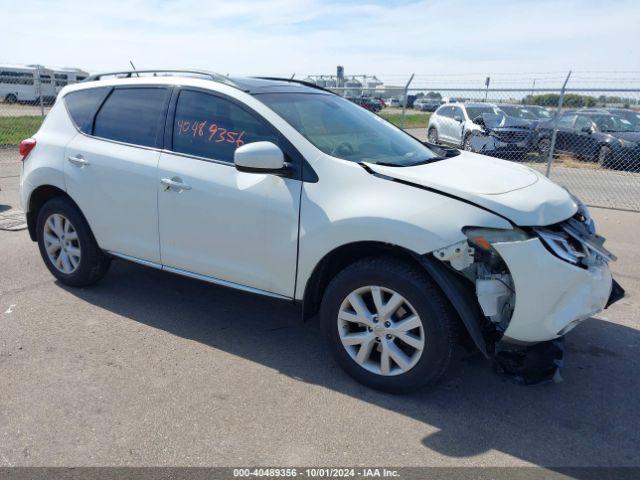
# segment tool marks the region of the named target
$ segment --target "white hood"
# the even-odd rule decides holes
[[[376,173],[436,190],[470,201],[506,217],[516,224],[522,226],[540,226],[553,224],[570,217],[577,212],[577,206],[567,191],[528,167],[511,162],[473,153],[462,151],[460,155],[431,163],[410,167],[392,167],[367,163],[368,167]]]

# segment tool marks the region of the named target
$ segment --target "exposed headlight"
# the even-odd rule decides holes
[[[589,234],[593,235],[596,231],[595,223],[591,215],[589,208],[577,197],[567,190],[567,191],[576,204],[578,208],[576,213],[581,217],[581,220],[587,230]]]
[[[472,244],[484,250],[490,250],[493,243],[523,241],[532,238],[532,236],[523,230],[516,228],[508,230],[502,229],[483,228],[475,227],[463,227],[463,232]]]

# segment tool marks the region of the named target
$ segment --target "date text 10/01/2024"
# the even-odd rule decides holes
[[[244,131],[238,132],[229,130],[214,123],[207,125],[208,121],[177,120],[178,135],[191,135],[194,137],[201,137],[209,142],[222,143],[222,142],[235,143],[237,148],[244,145],[243,137],[245,133]]]

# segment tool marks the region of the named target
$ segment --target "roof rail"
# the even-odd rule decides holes
[[[108,76],[119,76],[125,78],[131,78],[135,75],[140,76],[139,74],[160,74],[183,74],[200,75],[206,77],[211,80],[229,85],[238,88],[238,86],[230,79],[226,76],[213,72],[202,70],[161,69],[152,69],[150,70],[130,70],[110,72],[101,73],[88,76],[83,82],[96,81]]]
[[[313,83],[301,80],[291,78],[271,77],[254,77],[256,78],[264,80],[280,81],[300,84],[308,87],[321,90],[330,93],[337,95],[336,93],[327,88],[321,87]]]

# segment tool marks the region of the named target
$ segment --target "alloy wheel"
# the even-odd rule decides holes
[[[419,362],[425,347],[425,333],[421,319],[411,304],[400,294],[388,288],[377,286],[364,286],[350,293],[341,304],[338,315],[337,325],[341,342],[350,357],[363,368],[378,375],[391,376],[406,373]]]
[[[77,232],[72,223],[63,215],[56,213],[49,216],[45,222],[44,227],[44,245],[49,259],[51,263],[56,269],[65,274],[72,274],[78,267],[81,260],[81,250]]]

